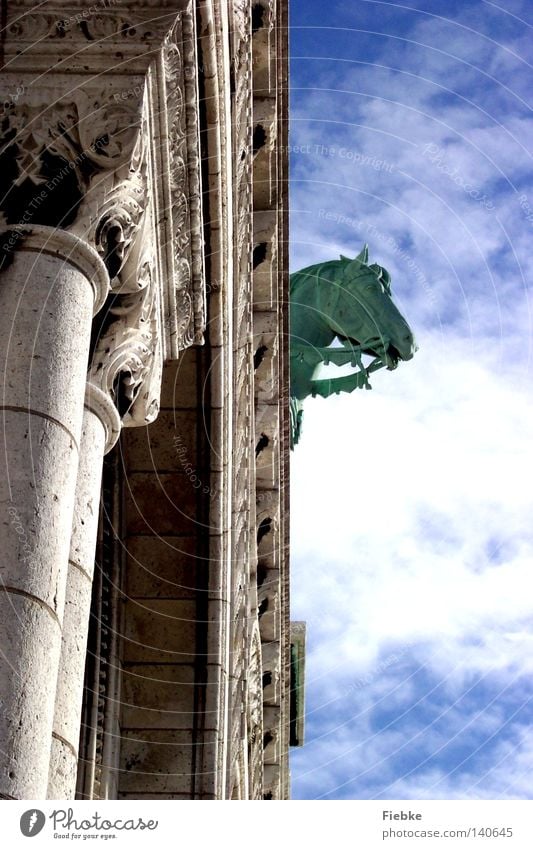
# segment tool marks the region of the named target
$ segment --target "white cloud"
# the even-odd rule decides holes
[[[439,349],[428,335],[414,361],[400,365],[395,373],[379,372],[373,379],[374,391],[306,401],[302,442],[295,451],[292,472],[292,502],[293,574],[312,608],[321,603],[323,621],[329,612],[333,632],[339,635],[334,647],[336,657],[346,662],[365,645],[375,653],[375,640],[440,639],[445,635],[460,641],[482,628],[514,623],[533,613],[533,603],[522,590],[529,580],[533,551],[530,535],[531,486],[522,470],[533,462],[533,411],[530,394],[519,395],[492,373],[468,358],[466,348],[454,339],[447,350]],[[510,552],[507,562],[494,564],[486,549],[494,538]],[[304,601],[293,602],[300,616]]]

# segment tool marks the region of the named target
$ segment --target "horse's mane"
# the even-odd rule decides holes
[[[339,259],[319,262],[294,272],[290,276],[290,289],[291,293],[295,291],[296,287],[305,280],[308,276],[314,276],[319,272],[328,270],[332,267],[344,266],[353,260],[343,257]],[[324,277],[324,282],[330,282],[327,277]]]
[[[322,272],[329,270],[333,267],[338,268],[339,266],[343,268],[347,265],[351,264],[354,260],[341,255],[339,259],[316,263],[291,274],[290,277],[290,293],[293,294],[299,286],[303,283],[310,277],[320,274],[321,278],[321,282],[328,283],[332,282],[327,275],[322,276]],[[388,295],[391,296],[390,278],[386,270],[379,266],[371,266],[366,263],[362,264],[375,273],[376,267],[386,272],[388,280],[382,279],[381,281]]]

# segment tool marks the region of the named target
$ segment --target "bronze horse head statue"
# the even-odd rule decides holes
[[[290,329],[290,350],[291,412],[293,420],[293,445],[298,441],[301,422],[301,403],[306,396],[319,394],[325,397],[338,391],[350,391],[361,386],[369,388],[368,373],[385,366],[390,370],[396,368],[399,361],[411,359],[417,348],[411,328],[392,301],[390,276],[386,269],[376,264],[368,265],[368,248],[366,244],[356,259],[343,258],[313,265],[290,275],[291,316]],[[320,365],[330,362],[340,365],[349,363],[360,368],[354,375],[328,380],[316,380]],[[373,356],[374,360],[368,367],[362,366],[362,354]],[[334,341],[337,347],[330,347]]]

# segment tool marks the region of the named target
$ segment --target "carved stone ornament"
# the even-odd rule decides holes
[[[148,424],[156,418],[159,411],[159,400],[162,366],[160,339],[158,292],[153,283],[152,271],[153,259],[147,256],[142,260],[138,273],[138,293],[119,296],[109,306],[107,315],[108,323],[98,340],[93,356],[89,372],[90,383],[96,385],[113,398],[124,426],[140,426]]]
[[[261,641],[258,624],[256,620],[251,629],[249,662],[247,675],[248,687],[248,707],[247,712],[248,736],[248,755],[250,798],[258,801],[263,798],[263,691]]]
[[[205,326],[205,293],[203,259],[203,229],[201,211],[201,199],[196,45],[193,13],[191,8],[184,11],[165,40],[158,69],[158,89],[165,105],[159,114],[161,173],[169,176],[159,189],[159,203],[165,210],[167,250],[163,259],[170,284],[164,293],[164,309],[168,322],[167,338],[170,346],[165,356],[175,358],[179,351],[195,343],[202,343]]]
[[[30,89],[24,102],[5,102],[2,107],[3,118],[0,133],[0,208],[9,224],[39,224],[67,228],[75,222],[82,201],[89,192],[100,195],[97,187],[99,172],[111,172],[130,160],[139,134],[141,120],[138,111],[130,105],[100,99],[78,90],[69,99],[57,100],[57,90],[44,88],[39,90],[39,102],[35,102],[34,90]]]
[[[250,3],[245,0],[235,0],[232,4],[233,10],[233,19],[235,23],[236,30],[240,39],[245,42],[249,40],[250,34]]]

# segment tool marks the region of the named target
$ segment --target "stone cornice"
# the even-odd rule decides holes
[[[171,29],[177,16],[190,5],[188,0],[137,0],[133,6],[123,0],[95,0],[91,3],[81,0],[69,0],[63,3],[56,0],[37,4],[31,0],[8,0],[6,35],[4,47],[4,71],[39,70],[46,72],[101,72],[104,65],[106,71],[118,74],[144,73],[167,32]]]

